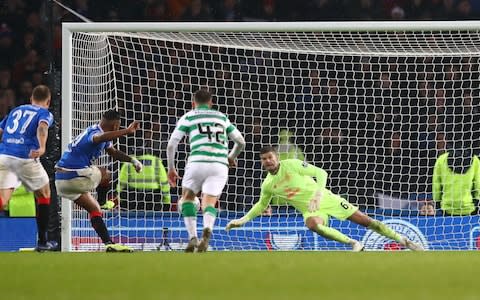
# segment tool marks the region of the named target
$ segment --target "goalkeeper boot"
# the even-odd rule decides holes
[[[357,252],[364,251],[364,245],[360,242],[356,240],[354,240],[349,244],[352,246],[352,250],[353,252]]]
[[[188,253],[193,253],[197,247],[198,245],[198,238],[196,237],[192,237],[189,241],[189,242],[186,248],[185,247],[185,252]]]
[[[206,252],[208,248],[210,238],[211,238],[212,233],[211,229],[207,228],[204,228],[203,231],[202,238],[198,246],[197,251],[200,252]]]
[[[416,243],[406,238],[405,239],[405,244],[404,246],[413,251],[425,251],[425,250],[422,245]]]
[[[106,247],[106,252],[121,252],[130,253],[135,251],[131,248],[127,246],[119,244],[107,244]]]
[[[101,205],[101,208],[105,210],[109,210],[113,209],[116,205],[114,201],[110,200],[108,200],[104,203],[106,204]]]

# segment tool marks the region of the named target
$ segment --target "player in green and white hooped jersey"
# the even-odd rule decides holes
[[[215,205],[228,179],[228,167],[236,167],[235,160],[245,146],[245,141],[242,135],[235,126],[231,124],[227,117],[222,113],[212,108],[212,96],[207,90],[199,90],[194,94],[193,109],[180,118],[171,136],[167,147],[168,175],[170,186],[176,186],[176,180],[180,179],[175,167],[175,154],[178,144],[185,135],[189,137],[190,152],[182,181],[182,191],[181,210],[189,237],[189,242],[185,250],[187,252],[194,252],[196,248],[199,253],[207,250],[217,213]],[[203,231],[202,238],[198,243],[196,217],[197,211],[194,203],[195,195],[202,190]],[[236,143],[232,150],[228,153],[228,137]]]
[[[336,229],[328,227],[329,216],[342,220],[348,219],[353,222],[366,227],[382,235],[398,242],[402,245],[412,250],[421,251],[423,247],[414,243],[379,221],[373,219],[361,212],[354,206],[339,196],[334,194],[326,188],[327,174],[324,170],[297,159],[290,159],[279,161],[278,153],[275,148],[269,146],[263,148],[260,153],[262,165],[269,173],[262,184],[260,199],[244,217],[229,222],[226,227],[227,231],[233,228],[242,226],[247,222],[261,214],[269,204],[272,197],[276,196],[285,199],[287,203],[302,213],[306,226],[312,231],[328,239],[351,245],[354,251],[361,251],[364,247],[360,242],[350,238]]]

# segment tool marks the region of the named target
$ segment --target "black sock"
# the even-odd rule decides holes
[[[98,186],[96,190],[97,192],[97,201],[100,205],[101,206],[105,204],[107,200],[107,194],[109,190],[109,188],[102,187]]]
[[[92,216],[91,219],[91,223],[96,232],[101,239],[104,244],[111,244],[113,243],[111,239],[105,224],[102,217],[100,216]]]
[[[37,207],[37,211],[36,218],[38,234],[38,242],[44,244],[47,242],[47,230],[49,219],[49,210],[50,206],[47,204],[38,204]]]

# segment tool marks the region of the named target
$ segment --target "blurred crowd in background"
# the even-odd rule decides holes
[[[343,0],[311,0],[299,1],[277,0],[104,0],[100,1],[82,0],[60,1],[93,21],[99,22],[104,21],[310,21],[333,20],[467,20],[479,18],[480,12],[480,1],[466,0],[361,0],[357,1]],[[44,23],[45,8],[40,0],[4,0],[0,5],[0,116],[3,116],[11,107],[26,102],[34,85],[45,82],[43,74],[47,69],[49,61],[45,56],[46,46],[46,27]],[[61,31],[61,21],[80,21],[75,16],[55,4],[54,14],[55,22],[53,43],[56,50],[57,67],[60,63]]]

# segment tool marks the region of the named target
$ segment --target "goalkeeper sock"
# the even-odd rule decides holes
[[[319,224],[316,229],[315,232],[324,237],[328,239],[334,240],[344,244],[350,244],[352,240],[347,236],[337,230],[324,225]]]
[[[90,213],[90,218],[92,226],[93,227],[97,234],[101,239],[104,244],[111,244],[113,243],[111,239],[105,224],[102,217],[102,213],[99,211],[95,211]]]
[[[197,219],[196,215],[197,215],[196,209],[194,203],[190,201],[184,201],[181,208],[182,214],[184,218],[184,222],[190,239],[194,237],[197,237]]]
[[[215,221],[217,215],[217,211],[215,207],[211,206],[208,206],[204,209],[203,214],[203,224],[204,228],[209,228],[212,232]]]
[[[373,220],[371,224],[367,228],[393,240],[398,242],[402,242],[403,238],[403,237],[392,229],[388,227],[388,226],[377,220]]]
[[[38,234],[38,242],[43,244],[47,242],[47,229],[49,221],[50,198],[43,197],[41,198],[37,198],[37,211],[36,218]]]

